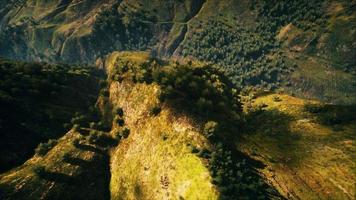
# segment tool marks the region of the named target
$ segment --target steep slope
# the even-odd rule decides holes
[[[108,54],[114,50],[135,49],[142,50],[152,48],[158,38],[164,38],[174,24],[187,21],[191,17],[198,11],[203,1],[178,1],[168,2],[160,0],[147,2],[142,0],[129,1],[123,0],[118,1],[110,0],[103,0],[91,1],[87,0],[75,1],[54,0],[52,1],[36,1],[31,0],[17,2],[15,6],[3,10],[4,15],[1,20],[0,29],[0,46],[5,47],[0,49],[0,55],[12,58],[31,60],[60,61],[75,63],[92,63],[99,57]]]
[[[113,153],[111,168],[112,173],[111,182],[111,199],[195,199],[199,198],[206,199],[217,199],[218,193],[212,183],[212,179],[208,169],[197,155],[191,152],[190,145],[200,148],[207,148],[209,145],[206,140],[198,131],[191,120],[185,116],[177,116],[168,108],[163,107],[157,116],[151,114],[151,110],[156,106],[158,102],[156,93],[159,89],[153,86],[137,85],[133,87],[129,85],[121,84],[117,85],[113,84],[110,90],[114,92],[111,97],[114,101],[114,105],[122,107],[125,113],[135,113],[135,115],[128,114],[124,119],[128,128],[130,129],[130,134],[128,138],[120,143]],[[122,91],[127,91],[127,95],[123,95]]]
[[[65,136],[58,140],[58,143],[44,155],[36,155],[19,168],[16,168],[0,176],[0,197],[3,199],[85,199],[109,199],[109,186],[110,174],[108,166],[109,159],[105,150],[101,146],[88,143],[82,135],[77,131],[71,130]],[[81,130],[82,134],[86,131]]]
[[[123,140],[116,149],[112,151],[111,168],[112,173],[110,186],[111,192],[111,199],[177,199],[181,198],[188,199],[217,199],[218,192],[212,183],[212,179],[208,169],[197,155],[191,152],[190,145],[200,148],[209,148],[209,142],[197,131],[199,131],[192,119],[184,115],[180,116],[175,113],[167,106],[161,106],[159,114],[153,114],[152,110],[160,105],[158,97],[161,89],[156,85],[148,85],[144,83],[139,83],[134,85],[127,82],[113,82],[110,87],[110,102],[114,105],[122,108],[124,112],[124,118],[126,126],[130,129],[130,134],[127,139]],[[116,67],[116,63],[110,63],[112,60],[129,58],[130,62],[134,61],[138,66],[148,61],[147,55],[143,54],[133,55],[136,59],[126,55],[120,54],[113,54],[108,59],[108,63],[107,67],[111,68]],[[119,129],[118,124],[115,129]]]
[[[353,11],[355,6],[355,1],[350,2],[336,1],[325,5],[325,11],[323,19],[325,20],[324,25],[315,26],[310,30],[304,30],[291,24],[284,26],[281,30],[278,36],[287,55],[288,62],[295,64],[297,68],[294,72],[290,74],[289,83],[286,88],[293,91],[296,94],[306,97],[315,97],[324,101],[340,104],[351,104],[356,102],[355,95],[355,84],[356,64],[353,58],[356,56],[355,41],[356,36],[355,31],[356,15]]]
[[[354,199],[355,195],[355,175],[354,177],[355,163],[354,155],[355,149],[355,106],[343,106],[327,105],[314,101],[307,101],[286,95],[274,94],[259,96],[252,102],[251,107],[247,109],[250,116],[248,133],[239,139],[235,146],[255,158],[265,163],[268,166],[262,171],[280,192],[289,199]]]
[[[282,94],[261,95],[256,99],[252,98],[253,93],[249,92],[241,97],[233,85],[220,71],[209,64],[187,60],[164,60],[152,58],[148,52],[115,52],[106,57],[104,64],[108,74],[107,84],[102,84],[102,88],[96,104],[100,117],[90,117],[82,122],[76,118],[74,127],[61,138],[38,146],[35,155],[21,166],[0,175],[0,198],[5,199],[235,199],[353,199],[355,189],[353,173],[355,163],[352,158],[354,150],[355,110],[354,106],[340,106],[304,100]],[[244,114],[242,108],[244,102]]]
[[[241,109],[236,90],[232,88],[232,84],[220,72],[209,65],[197,62],[157,60],[149,57],[148,53],[138,53],[123,52],[111,54],[105,62],[109,70],[111,106],[118,106],[123,109],[125,125],[131,129],[128,137],[122,141],[112,153],[111,172],[111,194],[113,199],[217,199],[229,199],[239,197],[249,199],[283,198],[273,189],[256,170],[257,163],[230,147],[232,139],[241,131]],[[114,116],[114,129],[120,132],[120,123],[117,123]]]
[[[250,199],[264,199],[270,197],[280,198],[276,192],[269,186],[255,169],[255,163],[230,147],[229,139],[239,131],[241,110],[236,91],[232,90],[231,83],[216,70],[202,63],[181,63],[150,58],[148,53],[141,52],[135,53],[124,52],[111,54],[105,62],[108,70],[108,90],[103,89],[96,104],[101,112],[101,122],[90,124],[90,128],[85,128],[89,124],[83,124],[81,128],[76,126],[59,140],[38,147],[37,154],[23,165],[0,176],[0,190],[4,199],[84,199],[108,199],[110,190],[110,199],[195,199],[199,198],[210,199],[230,199],[239,196]],[[112,126],[104,129],[99,127],[99,123]],[[201,93],[193,92],[201,89]],[[218,109],[211,105],[218,105]]]
[[[268,89],[283,88],[290,92],[305,98],[314,98],[333,103],[349,104],[355,102],[355,65],[353,57],[355,57],[355,47],[354,43],[355,33],[354,29],[355,19],[355,1],[306,1],[300,0],[295,2],[285,1],[243,1],[235,2],[231,1],[221,2],[207,1],[201,11],[202,14],[190,23],[186,38],[178,48],[174,55],[188,56],[215,63],[224,69],[236,86],[242,86],[251,85]]]
[[[17,62],[0,59],[0,107],[1,111],[0,116],[0,171],[6,170],[21,164],[31,156],[33,155],[35,147],[41,142],[45,142],[49,139],[55,139],[59,137],[70,128],[69,122],[78,113],[87,113],[90,106],[94,105],[99,91],[99,80],[102,76],[102,72],[92,68],[77,66],[47,64],[45,63],[31,63]]]

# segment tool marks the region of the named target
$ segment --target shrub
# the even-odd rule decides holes
[[[116,116],[114,120],[115,122],[116,123],[120,126],[124,126],[125,122],[124,123],[124,118],[123,120],[120,116]]]
[[[205,158],[209,158],[210,156],[210,151],[204,148],[205,149],[202,149],[199,151],[197,155],[200,157]]]
[[[203,133],[208,139],[214,136],[216,133],[218,129],[218,123],[214,121],[207,121],[209,122],[205,123],[203,131]]]
[[[81,139],[77,138],[75,138],[72,142],[73,146],[77,148],[79,147],[81,143]]]
[[[194,146],[191,146],[191,152],[195,154],[200,152],[199,149]]]
[[[71,155],[69,153],[65,153],[63,156],[63,160],[64,162],[68,162],[71,158]]]
[[[120,140],[121,140],[123,133],[122,135],[122,130],[118,129],[116,129],[113,133],[113,138],[119,141]]]
[[[114,114],[119,115],[117,116],[123,117],[124,113],[123,109],[121,107],[117,107],[114,112]]]
[[[100,95],[104,97],[108,97],[109,95],[109,91],[107,89],[104,89],[100,90]]]
[[[43,177],[46,173],[45,167],[43,166],[36,166],[33,168],[33,172],[38,176]]]
[[[336,112],[330,111],[331,112],[326,112],[321,114],[318,116],[321,123],[327,125],[335,125],[340,124],[345,121],[346,122],[347,120],[343,116]]]
[[[239,93],[237,89],[233,89],[233,83],[226,77],[222,71],[209,64],[204,64],[201,66],[191,66],[187,64],[178,65],[172,64],[161,66],[158,65],[153,62],[146,64],[139,65],[121,60],[118,60],[116,64],[118,67],[114,69],[116,74],[124,75],[128,80],[132,80],[140,76],[143,74],[149,79],[156,83],[160,86],[161,90],[159,98],[161,102],[166,100],[192,114],[197,114],[206,118],[223,118],[224,121],[234,121],[235,124],[239,121],[242,108],[239,99]],[[157,115],[161,112],[161,107],[155,106],[149,111],[153,115]],[[125,71],[121,66],[126,66],[130,69]]]
[[[275,102],[279,102],[283,100],[278,96],[273,96],[273,101]]]
[[[87,138],[87,140],[90,144],[94,144],[102,146],[110,146],[116,144],[117,141],[112,138],[108,135],[104,133],[98,131],[92,130],[89,134]]]
[[[75,132],[79,131],[80,127],[80,125],[78,124],[74,124],[73,127],[73,131],[77,131]]]
[[[35,153],[40,156],[44,156],[45,155],[57,144],[57,140],[50,139],[47,143],[40,143],[36,149],[35,148]]]
[[[93,129],[97,129],[98,127],[97,123],[93,122],[90,122],[89,125],[90,128]]]
[[[109,132],[111,130],[111,126],[108,125],[101,121],[97,123],[97,129],[105,132]]]
[[[163,141],[165,141],[169,138],[167,134],[165,133],[163,133],[162,136],[161,136]]]
[[[63,128],[68,129],[70,129],[71,124],[69,123],[64,123],[63,126]]]
[[[95,130],[91,130],[87,138],[88,142],[92,144],[96,144],[98,142],[98,138],[102,135],[98,135],[102,133],[99,133],[99,132]]]
[[[216,184],[221,184],[222,182],[222,177],[219,175],[213,178],[213,183]]]
[[[323,112],[324,110],[324,106],[319,104],[306,103],[304,106],[304,110],[308,112],[316,114],[317,113]]]
[[[85,126],[87,122],[87,118],[85,116],[78,113],[76,113],[74,117],[71,119],[71,123],[73,124],[77,124],[83,126]]]
[[[161,107],[157,106],[154,106],[151,110],[151,114],[155,116],[157,116],[161,111]]]
[[[105,80],[100,80],[99,83],[100,88],[104,88],[107,87],[107,81]]]
[[[97,110],[98,111],[96,107],[94,106],[89,106],[89,110],[88,108],[90,116],[95,118],[95,116],[96,118],[98,114]]]
[[[158,97],[158,98],[160,102],[164,102],[166,98],[166,94],[163,92],[161,92]]]
[[[127,128],[124,128],[124,130],[122,132],[123,139],[124,137],[125,139],[129,136],[130,132],[131,131]]]

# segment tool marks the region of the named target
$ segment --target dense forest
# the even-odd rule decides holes
[[[96,95],[98,91],[98,82],[102,72],[82,66],[56,65],[41,63],[33,63],[15,62],[4,59],[1,59],[0,64],[0,99],[1,115],[0,119],[1,145],[1,170],[8,169],[13,166],[21,163],[35,152],[33,150],[39,142],[45,142],[49,139],[54,139],[60,136],[71,127],[67,124],[76,113],[84,113],[89,112],[89,107],[93,106],[96,100]]]

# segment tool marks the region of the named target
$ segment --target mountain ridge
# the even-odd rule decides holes
[[[170,1],[162,0],[3,0],[0,4],[0,199],[185,199],[355,199],[354,173],[356,90],[356,29],[356,0],[174,0]]]

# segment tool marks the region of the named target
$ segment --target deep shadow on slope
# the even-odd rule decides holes
[[[231,133],[225,133],[231,136],[223,138],[219,137],[214,137],[209,139],[213,147],[212,147],[211,151],[203,149],[201,149],[197,152],[199,156],[208,160],[208,167],[213,178],[213,182],[217,187],[218,191],[220,192],[219,199],[223,200],[232,199],[285,199],[266,179],[259,171],[265,168],[265,164],[252,158],[248,155],[236,149],[235,138],[230,135],[238,135],[242,134],[242,129],[234,129],[224,131],[231,131]]]
[[[272,162],[281,162],[290,165],[297,165],[301,158],[307,158],[308,154],[305,146],[298,144],[301,136],[297,133],[293,133],[290,129],[290,123],[295,119],[290,115],[282,112],[277,109],[273,109],[265,110],[262,108],[251,112],[246,116],[247,122],[247,126],[244,132],[244,137],[248,137],[248,134],[252,134],[261,133],[266,135],[266,139],[270,139],[274,141],[274,145],[271,151],[275,151],[279,153],[280,157],[278,160],[272,160]],[[302,149],[303,147],[303,151],[296,151],[296,149]]]
[[[354,108],[351,106],[346,106],[323,104],[316,101],[308,101],[282,94],[261,95],[253,100],[252,111],[247,110],[248,126],[245,132],[236,142],[237,148],[254,158],[263,162],[267,166],[262,172],[271,183],[286,197],[292,199],[349,199],[352,195],[354,190],[353,179],[353,171],[354,161],[353,157],[354,147],[353,142],[355,138],[355,123]]]
[[[106,200],[110,199],[109,184],[110,180],[109,157],[105,149],[95,145],[87,144],[76,145],[75,141],[79,139],[84,143],[86,143],[83,137],[77,132],[71,132],[66,134],[52,150],[43,157],[36,156],[28,161],[22,166],[0,176],[0,194],[3,199],[12,200],[25,199],[27,200],[46,199],[50,200],[55,199],[61,200],[72,199],[101,199]],[[89,146],[92,148],[83,148],[83,146]]]
[[[69,122],[76,112],[83,113],[88,112],[90,106],[94,105],[99,88],[98,83],[101,76],[100,72],[93,68],[77,66],[59,65],[40,63],[28,63],[11,61],[0,59],[0,138],[0,171],[4,171],[21,164],[33,155],[35,147],[41,142],[45,142],[49,139],[53,139],[58,138],[70,128],[63,125]]]

